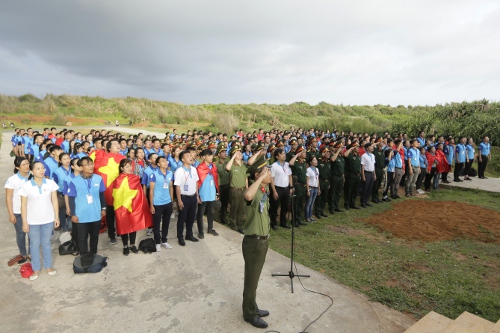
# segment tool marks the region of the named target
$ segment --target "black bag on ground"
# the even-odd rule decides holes
[[[86,254],[76,257],[73,264],[73,269],[75,274],[82,273],[95,273],[100,272],[103,268],[107,266],[107,257],[103,257],[97,254],[90,252],[86,253]]]
[[[143,251],[145,253],[149,253],[156,252],[156,244],[153,238],[147,238],[142,240],[141,241],[139,244],[139,250]]]
[[[77,247],[75,243],[71,240],[59,245],[61,246],[59,246],[58,250],[60,255],[67,255],[71,254],[76,256],[78,253]]]
[[[469,172],[468,176],[472,177],[476,177],[477,175],[477,171],[473,168],[471,168]]]

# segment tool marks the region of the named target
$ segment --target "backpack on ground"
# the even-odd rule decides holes
[[[469,172],[468,176],[472,177],[476,177],[477,175],[477,171],[473,168],[471,168]]]
[[[143,251],[145,253],[149,253],[156,252],[156,244],[153,238],[147,238],[142,240],[141,241],[139,244],[139,250]]]
[[[83,255],[76,257],[73,264],[73,269],[75,274],[82,273],[95,273],[100,272],[103,268],[107,266],[107,257],[103,257],[97,254],[91,253],[93,252],[88,252]]]

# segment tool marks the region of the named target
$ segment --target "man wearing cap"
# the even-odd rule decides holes
[[[289,162],[293,158],[296,153],[298,146],[297,139],[295,138],[291,138],[287,146],[288,146],[289,150],[286,155],[286,161]],[[305,158],[304,159],[305,161]]]
[[[256,293],[261,272],[264,265],[268,247],[268,242],[270,226],[269,212],[269,191],[268,186],[271,181],[271,174],[267,166],[267,161],[260,155],[248,169],[251,178],[255,180],[251,186],[244,192],[244,199],[246,203],[246,220],[243,226],[244,237],[242,243],[242,251],[245,263],[243,299],[242,306],[244,320],[253,326],[259,328],[265,328],[269,325],[261,318],[269,315],[269,312],[265,310],[260,310],[256,302]]]
[[[291,168],[293,181],[295,192],[295,210],[294,219],[293,223],[300,225],[305,225],[307,224],[301,221],[304,215],[304,208],[306,199],[307,165],[305,160],[306,156],[306,149],[301,145],[293,152],[296,153],[289,164]]]
[[[246,175],[247,167],[243,162],[242,158],[241,147],[239,143],[234,143],[230,150],[231,158],[226,166],[226,170],[229,171],[230,181],[230,195],[229,199],[231,207],[230,208],[230,220],[229,227],[233,230],[243,233],[242,229],[245,217],[243,193],[248,187],[248,180]]]
[[[310,156],[315,155],[319,162],[320,158],[321,160],[321,155],[317,150],[317,142],[315,138],[310,138],[308,142],[308,146],[309,148],[306,153],[306,161],[308,161],[310,160]]]
[[[338,140],[331,145],[333,152],[330,157],[331,165],[331,183],[328,200],[329,204],[329,211],[332,215],[335,211],[340,212],[344,212],[340,208],[339,204],[342,191],[344,187],[344,181],[345,163],[342,151],[342,140]]]
[[[275,231],[277,224],[278,207],[281,207],[280,216],[280,226],[284,228],[291,228],[287,223],[288,202],[293,191],[293,185],[292,172],[288,163],[285,161],[286,157],[284,151],[280,148],[275,150],[273,155],[276,161],[271,166],[271,171],[272,179],[270,187],[272,193],[272,197],[270,201],[270,210],[269,212],[271,220],[271,225]]]
[[[365,153],[361,157],[361,172],[362,182],[361,203],[361,207],[366,208],[369,206],[373,206],[368,202],[372,194],[374,182],[376,178],[375,171],[375,157],[373,153],[372,153],[374,148],[371,143],[365,143]]]
[[[227,224],[227,208],[229,203],[230,187],[230,177],[229,173],[226,169],[227,161],[226,163],[227,155],[225,144],[221,144],[217,150],[217,154],[218,158],[215,164],[217,168],[217,171],[219,179],[219,198],[221,206],[219,215],[220,217],[219,221],[223,224]]]
[[[360,158],[358,154],[359,150],[359,145],[358,141],[354,140],[351,144],[349,150],[345,154],[345,174],[344,197],[344,203],[345,209],[361,209],[355,205],[357,195],[359,191],[360,181],[360,177],[361,167]]]
[[[375,178],[374,185],[372,193],[372,202],[377,203],[383,202],[379,199],[378,194],[380,188],[384,177],[385,159],[385,155],[383,147],[384,143],[383,139],[380,137],[375,140],[375,147],[373,151],[373,155],[375,156]]]
[[[315,209],[315,214],[318,219],[321,219],[321,217],[327,217],[324,211],[327,202],[330,185],[331,166],[330,163],[330,153],[328,148],[325,144],[320,150],[321,158],[318,162],[319,179],[320,195],[316,198]]]

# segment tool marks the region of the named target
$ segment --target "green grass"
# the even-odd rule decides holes
[[[464,311],[470,312],[494,322],[500,319],[500,245],[466,240],[446,241],[429,243],[411,242],[396,238],[386,232],[382,232],[362,221],[372,214],[390,209],[392,203],[377,205],[370,209],[340,213],[296,230],[296,260],[304,265],[325,273],[341,283],[354,288],[367,295],[371,300],[380,302],[400,311],[420,318],[432,310],[454,319]],[[453,189],[431,194],[431,200],[451,200],[486,206],[499,211],[500,195],[477,191],[463,191]],[[270,237],[270,247],[283,255],[290,256],[290,232],[280,229]]]

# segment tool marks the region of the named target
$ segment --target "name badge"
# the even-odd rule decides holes
[[[188,192],[189,187],[188,184],[185,184],[184,187],[184,191],[187,192]]]
[[[87,198],[87,202],[88,204],[92,204],[93,202],[93,197],[91,195],[87,195],[86,198]]]
[[[168,189],[168,183],[164,183],[163,185],[163,189]]]
[[[259,203],[260,208],[259,206],[259,210],[261,214],[262,213],[264,209],[264,204],[261,200]]]
[[[211,186],[215,185],[213,184],[213,180],[210,181],[210,186]]]

